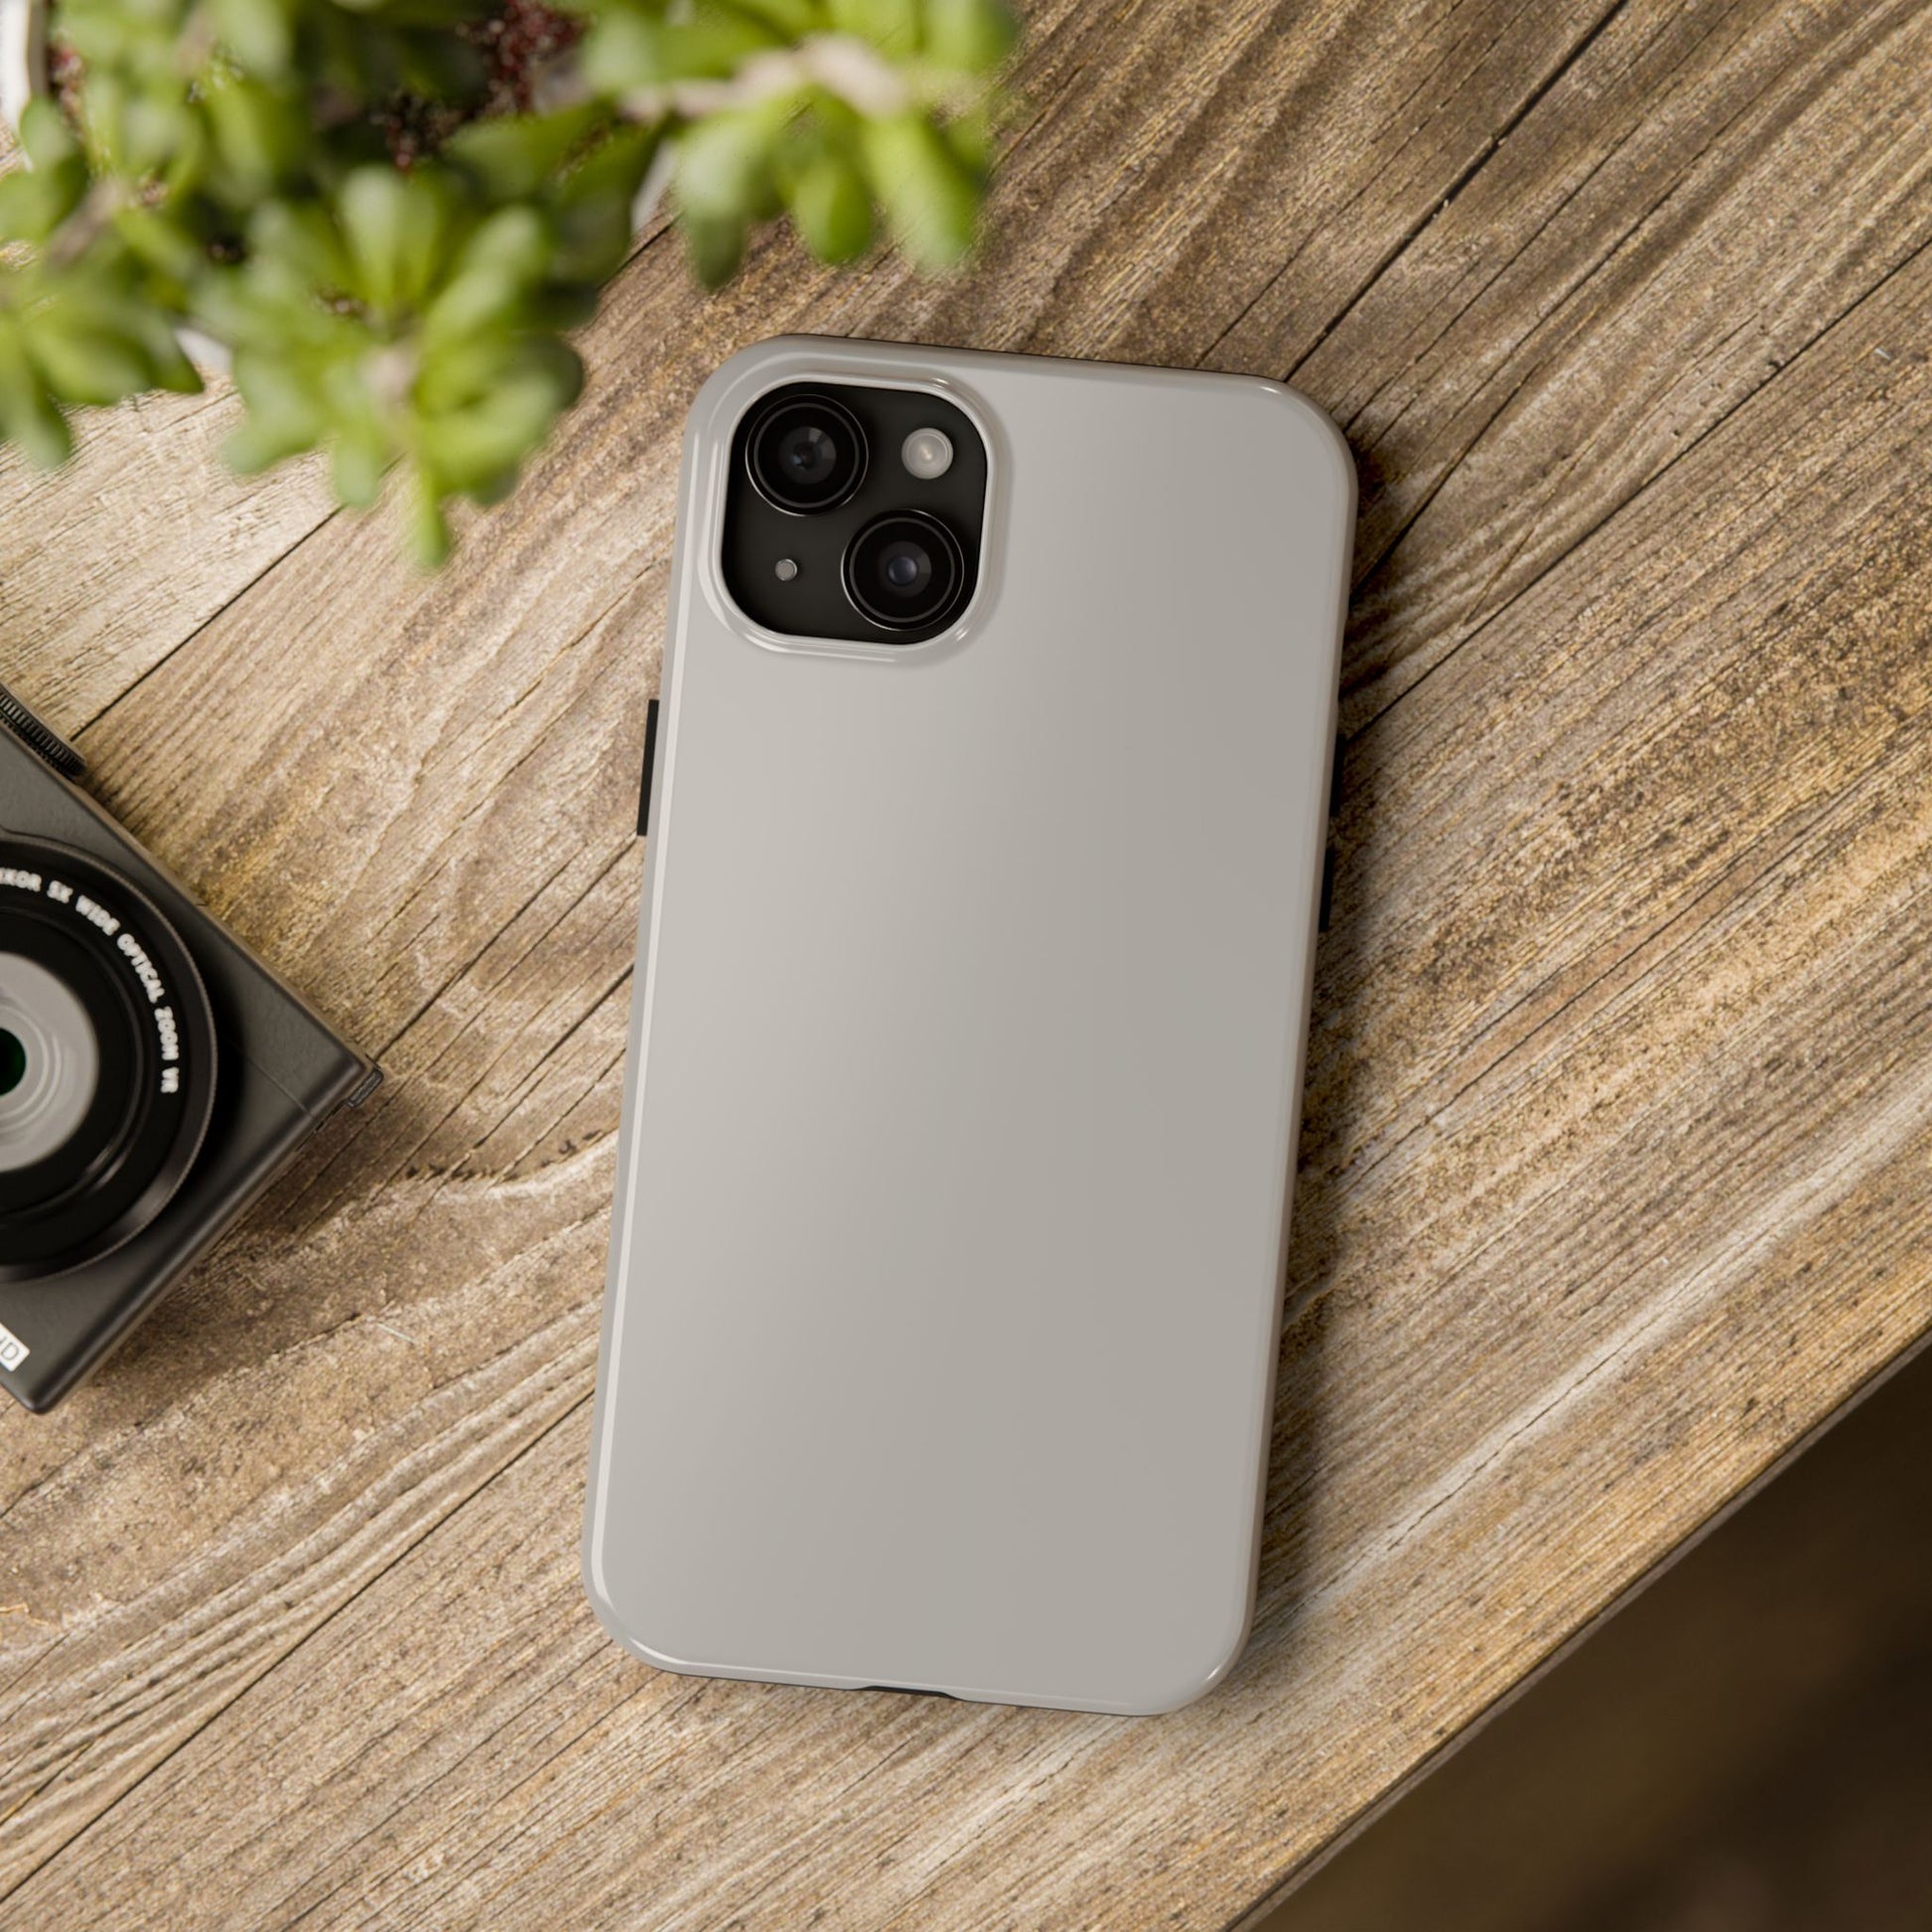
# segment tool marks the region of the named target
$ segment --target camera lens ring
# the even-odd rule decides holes
[[[964,547],[946,523],[924,511],[902,510],[883,514],[862,528],[847,547],[841,571],[847,598],[862,617],[883,628],[897,631],[927,630],[944,623],[959,607],[969,586]]]
[[[28,1116],[0,1175],[0,1282],[38,1281],[68,1273],[110,1254],[154,1220],[175,1194],[199,1156],[216,1098],[216,1039],[208,995],[188,949],[160,910],[120,875],[85,854],[40,839],[0,835],[0,1003],[9,1006],[8,1031],[43,1051],[50,1035],[65,1033],[74,1045],[79,1025],[90,1035],[91,1085],[72,1128],[54,1146],[43,1145],[31,1066],[8,1098]],[[64,990],[60,1001],[43,997],[50,977]]]
[[[791,515],[809,515],[831,510],[848,501],[864,483],[870,461],[864,429],[850,409],[830,395],[792,391],[773,399],[754,420],[745,446],[747,471],[759,495],[774,508]]]

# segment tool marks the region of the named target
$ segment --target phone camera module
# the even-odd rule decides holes
[[[749,467],[754,483],[765,500],[780,509],[798,515],[828,510],[847,500],[862,483],[867,468],[867,441],[858,421],[845,406],[826,396],[792,396],[771,406],[754,427],[749,446]]]
[[[901,512],[881,517],[862,529],[845,554],[846,593],[855,607],[874,622],[891,629],[917,629],[939,622],[955,607],[966,578],[961,544],[943,522],[921,512]]]
[[[986,526],[990,465],[984,435],[958,403],[928,388],[839,382],[828,376],[767,389],[750,402],[733,427],[717,554],[722,590],[743,619],[767,636],[804,643],[839,640],[894,650],[926,642],[951,629],[977,594]]]

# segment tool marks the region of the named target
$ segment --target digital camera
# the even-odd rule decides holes
[[[49,1410],[93,1369],[340,1105],[359,1103],[380,1080],[375,1065],[336,1035],[77,787],[81,757],[0,686],[0,1386],[32,1412]]]

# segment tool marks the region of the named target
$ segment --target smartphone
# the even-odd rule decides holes
[[[1214,1687],[1241,1655],[1254,1601],[1354,506],[1348,449],[1317,408],[1275,381],[874,344],[787,338],[740,353],[703,386],[687,423],[664,667],[646,782],[648,840],[587,1507],[585,1582],[603,1622],[637,1657],[677,1672],[1139,1715],[1176,1708]]]

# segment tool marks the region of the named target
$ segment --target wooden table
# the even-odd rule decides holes
[[[0,672],[80,741],[102,798],[390,1073],[365,1115],[339,1122],[107,1372],[50,1420],[0,1416],[0,1923],[25,1927],[465,1927],[1226,1928],[1480,1715],[1932,1324],[1932,5],[1923,0],[1039,1],[984,265],[961,284],[818,272],[774,239],[724,296],[694,293],[673,240],[644,245],[588,335],[592,390],[509,505],[470,522],[456,563],[429,580],[398,563],[395,516],[331,514],[314,468],[238,484],[210,462],[234,410],[221,392],[104,417],[58,481],[0,470]],[[640,854],[632,832],[644,705],[656,679],[679,421],[702,375],[740,345],[787,329],[1288,373],[1346,427],[1364,478],[1334,920],[1320,957],[1260,1612],[1252,1649],[1225,1689],[1171,1719],[1129,1721],[677,1679],[627,1660],[599,1631],[578,1585],[579,1514]]]

